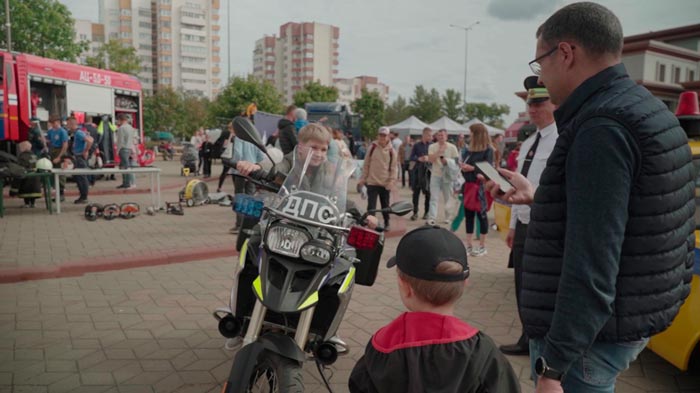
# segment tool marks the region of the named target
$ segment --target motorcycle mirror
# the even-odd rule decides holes
[[[403,216],[413,211],[413,205],[411,202],[407,201],[400,201],[393,203],[390,207],[390,211],[391,213],[399,216]]]
[[[260,134],[252,122],[247,117],[238,116],[233,119],[232,123],[236,137],[241,139],[254,145],[267,156],[272,164],[273,168],[275,167],[275,162],[270,155],[260,137]]]
[[[233,119],[233,125],[236,137],[241,139],[254,145],[263,152],[268,153],[263,143],[259,133],[253,124],[249,119],[245,117],[238,116]]]

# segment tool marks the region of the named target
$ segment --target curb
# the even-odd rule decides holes
[[[56,278],[77,277],[89,273],[127,269],[150,266],[154,266],[211,259],[238,255],[237,251],[230,245],[223,247],[212,247],[183,251],[165,251],[152,254],[128,256],[117,256],[102,258],[97,264],[95,260],[85,259],[67,263],[54,267],[22,268],[0,270],[0,284],[13,283],[35,280]]]

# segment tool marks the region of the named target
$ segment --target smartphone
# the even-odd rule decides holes
[[[484,161],[480,162],[476,162],[475,165],[478,171],[487,179],[496,182],[499,186],[501,193],[505,193],[509,191],[514,188],[512,184],[505,178],[488,162]]]

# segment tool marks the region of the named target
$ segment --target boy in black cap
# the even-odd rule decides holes
[[[397,266],[399,292],[403,303],[409,310],[378,331],[367,345],[365,354],[357,363],[350,376],[349,387],[351,392],[520,392],[519,382],[507,360],[500,353],[491,339],[473,327],[453,316],[454,305],[462,295],[469,273],[466,250],[462,242],[451,232],[443,228],[431,226],[425,226],[407,233],[399,243],[396,256],[389,260],[387,267]]]

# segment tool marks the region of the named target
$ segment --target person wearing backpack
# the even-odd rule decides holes
[[[377,198],[379,198],[382,208],[388,208],[390,201],[390,194],[398,174],[398,170],[396,153],[391,145],[389,137],[390,130],[386,127],[380,127],[377,139],[370,147],[364,161],[362,176],[358,184],[360,187],[366,184],[368,197],[368,211],[376,208]],[[384,223],[384,230],[388,231],[390,227],[389,222],[389,213],[383,213]]]

